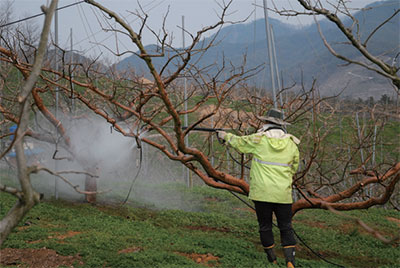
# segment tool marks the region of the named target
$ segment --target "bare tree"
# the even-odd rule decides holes
[[[54,136],[44,128],[35,130],[25,125],[23,134],[39,140],[55,144],[63,148],[71,155],[67,157],[79,159],[80,156],[71,151],[71,143],[66,131],[66,127],[52,110],[56,100],[55,95],[57,89],[61,90],[61,111],[67,114],[70,110],[70,98],[80,102],[81,116],[88,110],[104,118],[116,130],[127,136],[141,140],[159,149],[171,159],[181,162],[201,176],[207,183],[220,188],[231,188],[243,193],[248,191],[247,183],[231,176],[226,179],[230,184],[220,183],[210,177],[193,164],[193,161],[202,163],[215,172],[206,156],[200,150],[187,147],[183,141],[184,137],[191,130],[183,131],[180,116],[186,113],[192,113],[196,111],[208,100],[214,96],[218,96],[218,102],[222,103],[234,86],[251,74],[256,73],[257,69],[246,71],[242,68],[232,68],[232,72],[227,79],[221,78],[225,67],[219,70],[213,78],[213,83],[206,82],[205,78],[200,75],[200,71],[193,65],[188,72],[198,73],[198,86],[189,96],[200,96],[201,91],[206,94],[187,112],[181,109],[183,103],[178,82],[178,78],[194,54],[204,53],[212,44],[207,44],[200,47],[196,47],[204,33],[217,28],[224,24],[225,14],[229,5],[222,6],[222,14],[219,22],[198,32],[192,39],[192,45],[185,51],[179,51],[165,43],[165,36],[160,41],[163,51],[167,46],[176,54],[168,59],[166,66],[180,61],[176,71],[164,80],[161,74],[166,70],[156,71],[150,59],[161,55],[150,55],[145,51],[138,35],[126,24],[119,17],[115,17],[126,30],[140,50],[140,56],[148,65],[154,80],[151,82],[140,77],[122,77],[112,70],[108,72],[94,61],[88,64],[76,63],[69,64],[62,58],[63,67],[59,70],[55,70],[50,62],[41,69],[40,81],[32,86],[31,90],[25,93],[27,101],[26,107],[32,108],[30,113],[40,113],[56,130],[58,134]],[[16,47],[13,42],[4,38],[3,42],[4,46],[0,47],[1,61],[7,65],[15,67],[24,79],[28,80],[32,72],[38,72],[25,55],[24,47]],[[4,119],[1,125],[8,125],[12,122],[18,125],[18,131],[12,142],[2,153],[2,158],[8,153],[20,136],[21,122],[19,112],[14,105],[18,98],[15,94],[14,85],[6,84],[11,88],[4,97],[8,100],[0,105],[0,109]],[[26,169],[25,177],[34,172],[45,171],[62,179],[73,187],[76,191],[86,194],[89,200],[95,199],[92,192],[78,190],[80,186],[71,184],[62,174],[68,172],[56,172],[44,166],[32,166]],[[11,193],[22,198],[21,192],[16,189],[1,185],[2,190]],[[159,132],[160,141],[155,141],[146,137],[145,132]],[[13,227],[21,218],[16,218],[14,225],[3,224],[10,229],[2,233],[3,242]],[[216,108],[202,117],[194,126],[208,118],[215,112]],[[93,188],[92,174],[86,173],[90,178],[85,188]],[[57,148],[52,158],[60,159]],[[74,90],[73,85],[79,87],[84,90]],[[18,164],[18,171],[24,172],[23,168]],[[74,79],[70,76],[73,71],[76,75]],[[143,28],[147,19],[143,16]],[[6,133],[2,139],[11,135]],[[39,201],[37,195],[34,204]],[[115,79],[118,75],[121,79]],[[221,172],[218,176],[224,176]],[[91,169],[88,165],[87,170]]]
[[[70,150],[70,141],[64,123],[51,112],[56,88],[62,93],[61,111],[66,114],[70,112],[70,99],[74,99],[78,108],[75,117],[84,116],[89,111],[101,117],[123,135],[152,146],[171,160],[181,163],[195,174],[206,184],[212,187],[247,195],[249,191],[246,166],[251,159],[213,144],[210,134],[200,134],[187,146],[184,138],[199,127],[230,128],[238,134],[250,134],[261,126],[255,115],[261,115],[273,105],[272,96],[258,96],[246,83],[246,79],[259,71],[260,67],[245,69],[247,56],[243,56],[243,66],[234,66],[223,57],[220,64],[203,67],[199,65],[199,59],[215,42],[215,38],[206,44],[202,39],[205,33],[218,29],[227,22],[226,15],[230,2],[222,6],[218,23],[202,29],[195,34],[185,33],[192,38],[187,48],[177,49],[167,42],[167,33],[163,27],[160,35],[152,30],[160,44],[158,51],[147,52],[141,40],[147,25],[147,15],[141,10],[135,13],[141,18],[142,23],[137,32],[116,13],[93,0],[87,0],[90,4],[101,10],[107,19],[115,21],[117,25],[106,29],[128,36],[138,51],[131,50],[115,54],[133,53],[145,63],[149,76],[145,78],[129,72],[123,74],[112,69],[106,70],[94,62],[86,64],[64,62],[64,67],[57,71],[50,65],[43,67],[40,82],[31,92],[33,98],[32,107],[41,113],[58,132],[60,145],[71,153],[71,157],[80,158]],[[289,122],[296,123],[297,129],[290,129],[302,139],[301,153],[304,160],[300,170],[294,179],[294,186],[298,194],[298,200],[294,203],[293,212],[309,208],[344,210],[364,208],[388,202],[398,184],[400,167],[397,153],[389,154],[385,162],[370,165],[374,135],[370,132],[374,127],[365,130],[365,136],[359,136],[352,109],[345,114],[334,100],[317,97],[315,82],[310,90],[303,87],[298,93],[290,93],[284,107]],[[26,77],[34,67],[9,48],[0,47],[1,61],[13,66]],[[372,125],[382,130],[388,122],[388,110],[377,106],[369,110]],[[339,145],[331,140],[340,118],[348,118],[346,130],[347,139]],[[18,123],[18,116],[11,106],[0,105],[1,112],[8,121]],[[53,142],[55,138],[30,129],[25,133],[37,139]],[[181,77],[186,77],[191,79],[186,100],[183,92]],[[226,154],[234,156],[231,164],[235,162],[239,170],[235,170],[226,161]],[[192,123],[184,129],[183,115],[191,115]],[[154,58],[164,58],[165,62],[159,67],[153,63]],[[364,190],[368,185],[376,185],[375,191],[367,194]],[[368,153],[364,159],[358,157],[362,150]],[[188,101],[188,110],[183,104]],[[210,161],[215,156],[216,163]],[[48,170],[43,167],[37,169]]]
[[[348,8],[348,1],[327,1],[324,5],[321,1],[301,0],[296,0],[304,10],[296,10],[278,9],[273,1],[274,8],[271,10],[282,16],[298,16],[302,15],[315,16],[323,16],[335,25],[336,25],[345,38],[346,41],[343,44],[355,49],[362,55],[362,60],[353,59],[346,56],[339,52],[334,47],[325,37],[319,23],[315,19],[319,32],[324,44],[331,54],[347,63],[361,66],[391,80],[396,89],[397,93],[400,94],[400,81],[398,59],[400,55],[399,51],[399,47],[395,47],[391,53],[396,53],[394,58],[384,59],[383,55],[374,55],[370,50],[368,46],[370,41],[383,26],[391,21],[396,20],[396,16],[400,13],[400,9],[398,6],[394,8],[393,13],[368,33],[362,35],[360,34],[362,27],[357,19],[352,13],[353,9]],[[350,19],[350,23],[345,23],[344,19]]]
[[[305,173],[296,179],[296,185],[310,175],[326,180],[326,183],[312,183],[303,185],[307,188],[307,194],[302,192],[303,199],[295,203],[293,210],[297,211],[306,207],[319,207],[326,203],[333,209],[344,210],[369,207],[378,204],[385,204],[396,191],[396,185],[399,180],[399,170],[398,155],[393,158],[386,167],[376,165],[374,162],[369,171],[366,162],[373,162],[371,159],[375,153],[372,149],[375,143],[377,129],[382,131],[386,123],[391,120],[398,123],[399,110],[397,106],[393,108],[391,113],[386,113],[385,108],[374,106],[369,117],[371,122],[368,134],[361,136],[366,130],[361,131],[354,126],[355,137],[347,144],[348,152],[346,153],[344,148],[339,149],[344,157],[340,159],[331,159],[328,163],[342,162],[334,170],[331,164],[332,171],[328,177],[325,172],[321,172],[324,168],[324,163],[313,157],[306,167],[318,164],[317,173],[311,174],[311,172]],[[273,0],[273,11],[282,16],[313,16],[324,44],[331,54],[347,63],[361,66],[391,80],[399,95],[400,83],[398,59],[399,55],[398,51],[399,47],[394,47],[390,54],[395,54],[394,58],[385,57],[385,54],[375,55],[370,50],[369,44],[379,30],[386,24],[391,23],[397,19],[400,10],[396,4],[392,14],[368,32],[365,31],[353,12],[360,9],[349,9],[347,1],[337,1],[329,2],[302,0],[298,0],[299,9],[279,9]],[[331,43],[325,38],[322,28],[315,17],[322,16],[332,22],[343,35],[345,41],[338,44],[351,49],[356,49],[362,57],[360,61],[344,55]],[[335,184],[339,184],[344,180],[349,181],[348,175],[353,176],[351,187],[336,191],[334,194],[319,195],[314,189],[323,190],[327,184],[332,184],[333,178],[337,178]],[[380,190],[375,193],[375,197],[365,195],[365,188],[377,189],[370,184],[377,184]],[[320,133],[322,128],[312,134],[313,139],[321,140]],[[359,163],[355,170],[349,171],[353,162],[356,158]],[[354,195],[362,195],[362,201],[355,202]],[[394,139],[392,145],[398,150],[398,143]],[[318,147],[318,154],[323,155],[323,148]],[[368,155],[358,158],[359,155],[369,151]],[[343,202],[352,197],[353,202]],[[327,158],[319,158],[326,163]],[[347,111],[355,110],[347,107]],[[339,109],[346,109],[346,106]],[[355,117],[354,113],[351,117]]]
[[[42,6],[41,8],[45,15],[45,20],[42,31],[40,41],[31,73],[23,85],[18,94],[19,112],[18,116],[19,124],[18,128],[15,134],[14,143],[16,154],[16,159],[18,170],[18,177],[21,188],[21,190],[0,185],[1,190],[12,194],[18,198],[17,202],[4,218],[0,222],[0,244],[2,244],[8,235],[30,209],[40,201],[40,195],[33,188],[30,181],[30,174],[35,171],[28,167],[23,147],[24,135],[25,137],[29,119],[29,99],[38,77],[40,73],[45,52],[47,45],[48,35],[50,30],[51,20],[58,2],[57,0],[53,0],[49,6],[49,7]]]

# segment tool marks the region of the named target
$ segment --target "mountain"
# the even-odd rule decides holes
[[[61,49],[57,49],[57,58],[59,66],[66,64],[72,64],[74,71],[80,71],[88,69],[90,65],[91,70],[99,73],[103,73],[103,74],[108,72],[109,68],[106,64],[99,60],[99,58],[92,58],[84,56],[84,54],[77,51],[62,51]],[[56,68],[55,62],[56,56],[56,49],[50,49],[46,51],[45,58],[45,64],[47,64],[53,68]]]
[[[300,27],[287,24],[275,19],[270,19],[270,23],[273,27],[276,51],[280,72],[285,85],[296,83],[299,86],[302,80],[309,87],[313,79],[317,80],[318,87],[322,95],[333,95],[345,88],[347,88],[343,96],[355,98],[367,98],[371,96],[378,98],[385,93],[394,94],[389,81],[379,75],[360,66],[354,65],[348,65],[333,56],[324,45],[317,28],[316,24]],[[246,67],[250,68],[265,63],[265,70],[249,81],[260,87],[265,86],[270,88],[270,77],[264,19],[260,19],[250,23],[229,25],[221,29],[218,34],[204,39],[199,46],[206,45],[215,38],[217,45],[208,49],[207,53],[192,56],[192,60],[200,68],[216,63],[222,64],[223,58],[235,66],[240,66],[243,61],[243,56],[247,55]],[[367,44],[368,50],[375,55],[379,55],[387,62],[391,63],[400,50],[399,46],[400,42],[400,13],[382,27],[372,36]],[[359,35],[364,41],[372,31],[393,14],[396,9],[400,8],[400,2],[396,0],[389,0],[374,3],[355,13],[354,17],[359,21],[360,27]],[[320,23],[321,29],[329,43],[340,53],[351,59],[362,59],[360,52],[348,45],[343,45],[346,39],[333,23],[323,19]],[[148,73],[142,61],[135,55],[122,60],[116,67],[119,69],[133,68],[139,75]],[[158,69],[165,63],[166,58],[152,58],[155,65]],[[352,22],[349,18],[343,20],[344,24],[350,28]],[[155,45],[146,47],[151,51],[158,49]],[[216,71],[210,68],[209,72]],[[173,69],[166,69],[167,72]]]

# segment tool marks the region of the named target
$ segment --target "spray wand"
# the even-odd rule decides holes
[[[226,131],[231,129],[218,128],[214,128],[200,127],[192,127],[194,128],[190,128],[190,130],[197,131],[207,132],[216,133],[218,131]],[[219,143],[224,144],[225,142],[225,141],[221,139],[218,135],[216,135]],[[183,127],[180,129],[185,130],[189,128],[190,127]]]
[[[191,130],[198,131],[209,132],[226,131],[230,129],[218,128],[214,128],[198,127],[194,127],[189,129]],[[182,127],[182,130],[185,130],[189,128],[190,127]]]

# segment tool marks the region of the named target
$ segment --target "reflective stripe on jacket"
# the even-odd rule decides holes
[[[292,135],[284,133],[284,131],[276,129],[266,131],[246,136],[236,136],[228,132],[224,138],[228,144],[243,153],[253,154],[253,159],[251,164],[250,177],[250,188],[249,197],[251,200],[277,203],[292,203],[292,178],[298,168],[299,160],[299,151],[297,145],[300,141]]]

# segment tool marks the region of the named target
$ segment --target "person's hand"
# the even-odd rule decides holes
[[[218,138],[222,140],[224,140],[225,135],[226,137],[226,132],[224,131],[218,130],[217,133]]]

